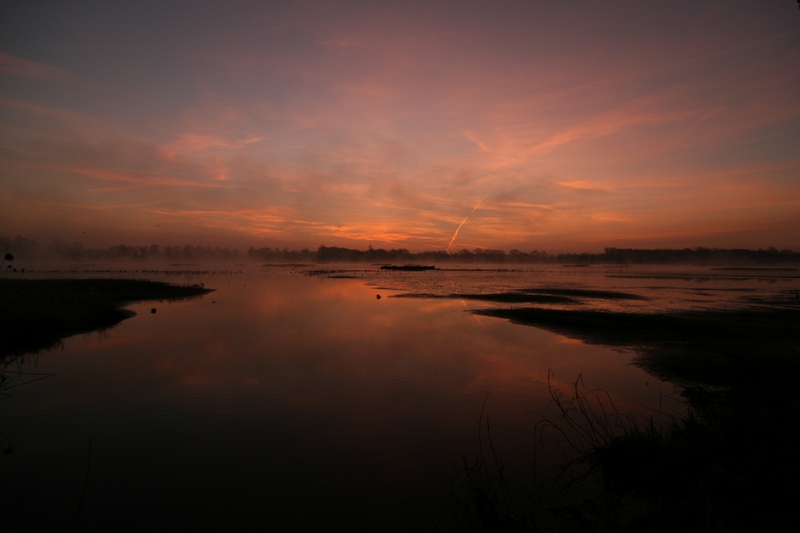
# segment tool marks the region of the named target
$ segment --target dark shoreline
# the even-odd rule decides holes
[[[3,325],[4,333],[0,349],[0,363],[13,356],[36,352],[56,346],[65,338],[75,335],[109,328],[134,315],[133,311],[122,309],[129,303],[150,300],[175,300],[203,295],[214,291],[200,285],[182,286],[161,282],[131,279],[0,279],[0,321]]]
[[[507,319],[515,323],[538,327],[590,343],[627,349],[636,352],[635,362],[649,372],[682,385],[729,386],[750,382],[759,377],[766,379],[776,366],[800,374],[800,306],[777,308],[753,308],[735,311],[702,311],[646,314],[636,313],[546,309],[532,307],[485,309],[472,311],[476,314]]]
[[[516,516],[499,516],[502,525],[512,524],[533,531],[550,530],[548,515],[556,515],[557,530],[582,531],[776,531],[790,529],[797,521],[796,498],[800,491],[800,466],[792,429],[800,420],[800,401],[795,390],[800,379],[800,304],[785,301],[734,311],[701,311],[648,314],[544,309],[533,307],[477,310],[473,313],[507,319],[516,323],[538,327],[590,343],[626,349],[636,354],[633,362],[648,372],[680,386],[690,414],[666,427],[634,426],[593,449],[579,461],[600,475],[601,489],[589,498],[562,507],[533,510],[532,521]],[[492,514],[486,525],[491,529],[498,515]],[[568,509],[571,518],[560,516]]]

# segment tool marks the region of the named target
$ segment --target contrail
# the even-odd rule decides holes
[[[446,252],[449,252],[450,247],[452,246],[457,236],[460,229],[471,215],[477,210],[486,198],[488,194],[483,197],[473,209],[462,221],[456,229],[454,234],[451,239],[451,240],[446,249]]]

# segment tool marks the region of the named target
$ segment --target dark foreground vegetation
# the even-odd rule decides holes
[[[791,301],[744,311],[658,314],[651,315],[533,309],[491,309],[478,312],[536,326],[595,343],[636,349],[641,355],[636,362],[652,373],[681,385],[691,412],[666,424],[642,423],[614,409],[612,399],[586,387],[580,377],[571,391],[551,390],[553,413],[538,425],[539,432],[556,433],[571,449],[573,460],[563,468],[578,477],[571,485],[581,497],[547,499],[540,494],[514,498],[503,479],[503,466],[486,457],[467,468],[468,485],[464,529],[476,531],[585,531],[589,532],[694,531],[781,531],[793,529],[798,522],[797,500],[800,495],[800,466],[795,428],[800,420],[800,396],[796,393],[800,377],[800,305]]]
[[[86,333],[112,327],[134,313],[121,307],[128,303],[146,300],[172,300],[205,294],[212,291],[201,286],[181,286],[165,283],[141,280],[101,279],[0,279],[0,322],[3,326],[3,337],[0,343],[0,363],[9,356],[42,350],[58,344],[63,338],[80,333]]]

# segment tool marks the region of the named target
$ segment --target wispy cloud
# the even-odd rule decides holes
[[[607,185],[601,183],[584,180],[579,180],[577,181],[566,181],[558,182],[558,185],[571,189],[583,190],[590,191],[607,191],[611,190],[611,187]]]
[[[83,44],[44,35],[16,35],[13,54],[0,52],[0,73],[8,82],[0,92],[0,197],[9,231],[24,233],[27,226],[52,235],[90,226],[115,234],[135,226],[145,233],[153,216],[168,220],[175,235],[236,236],[292,246],[336,244],[442,249],[446,246],[561,250],[620,243],[673,242],[708,238],[709,243],[735,240],[735,235],[782,235],[784,246],[800,245],[784,228],[799,217],[797,178],[800,112],[797,31],[776,5],[720,10],[710,2],[626,4],[626,18],[596,3],[576,11],[557,2],[527,2],[499,6],[460,4],[457,17],[446,3],[338,5],[253,6],[229,13],[231,25],[203,23],[192,17],[173,33],[120,30],[98,41],[76,6],[71,23],[86,36]],[[54,57],[69,58],[68,66],[93,85],[80,84],[74,72],[55,65]],[[144,47],[132,36],[148,34],[154,40]],[[58,55],[41,56],[44,45],[58,48]],[[487,198],[465,223],[465,216],[483,196]]]
[[[73,73],[66,69],[38,62],[9,54],[4,52],[0,52],[0,74],[10,75],[10,76],[56,82],[67,82],[74,83],[79,80]]]
[[[191,133],[178,134],[176,139],[162,146],[161,150],[164,157],[170,160],[174,160],[181,156],[203,152],[213,149],[230,149],[244,147],[258,143],[264,140],[264,137],[252,137],[241,139],[231,139],[223,137],[216,137],[212,135],[206,135]]]

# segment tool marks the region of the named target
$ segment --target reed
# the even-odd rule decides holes
[[[744,389],[697,387],[684,391],[691,409],[682,417],[656,411],[650,417],[638,417],[619,411],[607,391],[588,387],[580,374],[567,392],[559,391],[548,378],[551,412],[536,422],[534,447],[557,446],[561,460],[554,472],[538,480],[536,463],[530,473],[532,492],[523,495],[509,489],[508,474],[491,439],[491,427],[481,411],[480,457],[471,463],[465,459],[458,477],[456,500],[461,510],[459,529],[470,531],[698,531],[784,530],[798,519],[795,504],[800,487],[796,443],[786,425],[797,421],[800,402],[784,385],[774,384],[772,388]]]
[[[451,498],[451,508],[455,526],[458,531],[481,532],[524,532],[537,530],[533,517],[526,515],[527,510],[521,507],[510,490],[505,473],[505,466],[499,458],[492,439],[489,417],[484,415],[488,396],[488,392],[482,406],[478,423],[478,431],[479,457],[471,461],[464,457],[462,460],[463,466],[456,476],[454,489]],[[486,448],[484,444],[484,430],[486,437]]]

